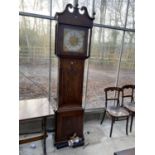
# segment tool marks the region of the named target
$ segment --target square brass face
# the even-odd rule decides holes
[[[71,28],[64,28],[63,35],[64,36],[63,41],[63,51],[66,52],[76,52],[83,53],[84,51],[85,35],[86,35],[84,30],[79,30]]]
[[[89,45],[89,43],[88,39],[90,35],[90,32],[88,28],[87,27],[75,26],[63,24],[59,24],[61,25],[57,25],[56,30],[56,53],[58,56],[65,57],[83,58],[87,57]]]

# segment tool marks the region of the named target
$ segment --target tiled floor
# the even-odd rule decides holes
[[[117,151],[125,149],[134,147],[135,145],[135,123],[133,123],[133,131],[127,136],[125,132],[125,121],[120,121],[115,123],[113,129],[113,133],[112,138],[109,138],[109,134],[110,130],[111,122],[109,119],[105,119],[105,120],[102,125],[100,125],[100,121],[98,120],[89,121],[85,122],[84,127],[85,142],[85,146],[80,147],[76,148],[72,148],[68,147],[57,150],[53,145],[53,138],[52,133],[48,133],[47,144],[47,155],[113,155],[114,152]],[[36,141],[36,142],[25,144],[20,145],[19,148],[19,154],[22,155],[43,155],[42,142],[43,141]],[[32,149],[32,145],[34,145],[37,147],[33,148]],[[88,133],[87,131],[89,131],[89,135]]]

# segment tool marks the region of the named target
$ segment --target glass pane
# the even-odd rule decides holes
[[[118,84],[121,88],[123,85],[130,84],[135,84],[135,33],[130,32],[126,32],[125,35],[124,45],[124,49],[122,55],[120,67],[119,78]]]
[[[19,10],[25,12],[40,14],[46,15],[50,15],[50,0],[20,0],[19,5]]]
[[[73,5],[74,4],[74,0],[53,0],[52,3],[52,16],[55,16],[56,12],[60,12],[64,11],[65,8],[68,3],[71,3]]]
[[[89,59],[86,59],[85,62],[84,68],[84,72],[83,85],[83,90],[82,103],[83,108],[85,108],[86,97],[87,93],[87,81],[88,75],[87,77],[88,73],[88,63]]]
[[[49,30],[50,26],[48,20],[39,19],[26,17],[20,17],[19,32],[19,73],[20,71],[19,78],[19,93],[20,99],[37,98],[44,97],[48,97],[49,79]]]
[[[56,21],[52,21],[51,30],[51,53],[52,51],[51,56],[51,86],[50,84],[51,90],[51,98],[52,104],[54,107],[57,106],[57,93],[58,77],[58,59],[55,54],[55,31]]]
[[[88,84],[87,89],[86,104],[86,108],[93,108],[104,107],[104,88],[112,86],[115,86],[116,81],[118,64],[119,60],[121,44],[122,40],[122,31],[119,31],[101,28],[93,28],[92,43],[91,52],[91,56],[89,60],[89,65]]]
[[[78,1],[79,7],[80,8],[83,6],[85,6],[87,9],[90,17],[92,17],[92,10],[93,4],[93,0],[80,0]]]
[[[106,24],[104,25],[119,26],[124,27],[125,23],[125,18],[127,6],[127,0],[95,0],[95,13],[96,11],[95,19],[95,23]]]
[[[54,107],[52,108],[56,108],[57,106],[57,94],[58,80],[58,58],[56,57],[52,57],[51,62],[52,62],[51,65],[52,66],[51,71],[51,98],[52,104]]]
[[[127,24],[127,28],[131,28],[134,29],[135,27],[135,0],[129,0],[129,6],[128,13]]]

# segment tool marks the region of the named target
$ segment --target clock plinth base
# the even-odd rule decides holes
[[[58,110],[56,113],[56,130],[57,132],[55,134],[55,146],[63,144],[69,140],[73,135],[74,134],[75,134],[79,137],[83,139],[84,139],[83,134],[83,117],[84,111],[80,106],[79,108],[65,109],[67,108],[63,109],[63,108]]]

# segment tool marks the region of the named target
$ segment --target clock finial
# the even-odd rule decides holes
[[[92,15],[93,18],[95,18],[96,12],[94,11]]]
[[[74,0],[74,7],[77,8],[78,8],[78,0]]]
[[[78,8],[78,3],[76,3],[75,6],[75,8]]]

